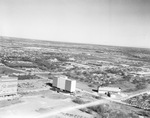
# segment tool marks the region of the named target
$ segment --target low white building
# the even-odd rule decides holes
[[[122,90],[118,87],[98,87],[98,93],[100,93],[104,94],[109,92],[112,93],[120,93],[121,91]]]

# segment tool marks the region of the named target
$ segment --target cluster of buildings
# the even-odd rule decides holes
[[[0,99],[5,98],[12,96],[16,96],[17,95],[18,83],[18,77],[13,75],[0,75]],[[68,79],[68,77],[64,76],[57,76],[53,78],[53,80],[52,84],[53,88],[54,88],[60,91],[61,90],[66,91],[64,92],[74,93],[76,90],[76,80]],[[121,91],[121,89],[117,87],[99,87],[97,88],[98,92],[98,93],[103,94],[107,94],[110,98],[111,96],[111,94],[116,93],[120,93]]]
[[[62,90],[67,92],[74,93],[76,90],[76,80],[69,79],[65,76],[58,76],[55,78],[53,78],[53,84],[52,82],[53,87],[57,89],[58,90]],[[97,89],[98,94],[103,94],[103,95],[105,94],[109,97],[114,97],[116,95],[120,95],[121,93],[121,88],[117,87],[103,87],[99,86]]]
[[[17,96],[18,86],[18,77],[14,75],[0,75],[0,100],[2,100],[8,98],[8,99],[13,97]],[[76,88],[76,81],[74,80],[69,79],[65,76],[59,76],[53,79],[53,87],[58,89],[66,91],[71,93],[74,92],[75,92]]]

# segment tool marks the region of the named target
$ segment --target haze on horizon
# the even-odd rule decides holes
[[[145,47],[150,48],[150,0],[0,0],[0,35],[3,36],[17,37],[37,39],[55,41],[83,43],[88,43],[104,45],[130,46],[133,47]]]

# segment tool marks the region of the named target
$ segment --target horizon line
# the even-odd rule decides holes
[[[72,42],[69,41],[58,41],[57,39],[57,41],[45,39],[32,38],[26,37],[18,37],[14,36],[16,37],[12,36],[8,36],[2,35],[0,37],[14,38],[20,39],[18,38],[23,39],[32,40],[45,41],[53,42],[60,43],[76,44],[85,45],[90,45],[103,46],[114,47],[112,46],[117,47],[130,48],[139,48],[146,49],[150,49],[149,47],[142,47],[144,46],[140,47],[134,46],[120,45],[111,45],[103,44],[89,43],[75,42],[70,41]]]

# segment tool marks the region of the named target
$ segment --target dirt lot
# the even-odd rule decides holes
[[[38,95],[28,95],[21,98],[20,99],[22,102],[16,104],[12,104],[12,105],[0,108],[0,118],[34,118],[38,118],[40,115],[40,118],[42,118],[45,114],[53,112],[56,112],[65,108],[69,107],[73,107],[77,105],[76,103],[72,102],[72,97],[71,99],[70,95],[65,95],[62,93],[56,93],[56,91],[52,91],[50,90],[48,91],[43,91],[38,93]],[[74,118],[78,116],[78,118],[91,118],[92,116],[86,113],[83,113],[79,110],[74,110],[72,111],[60,113],[57,115],[53,116],[53,118]]]

